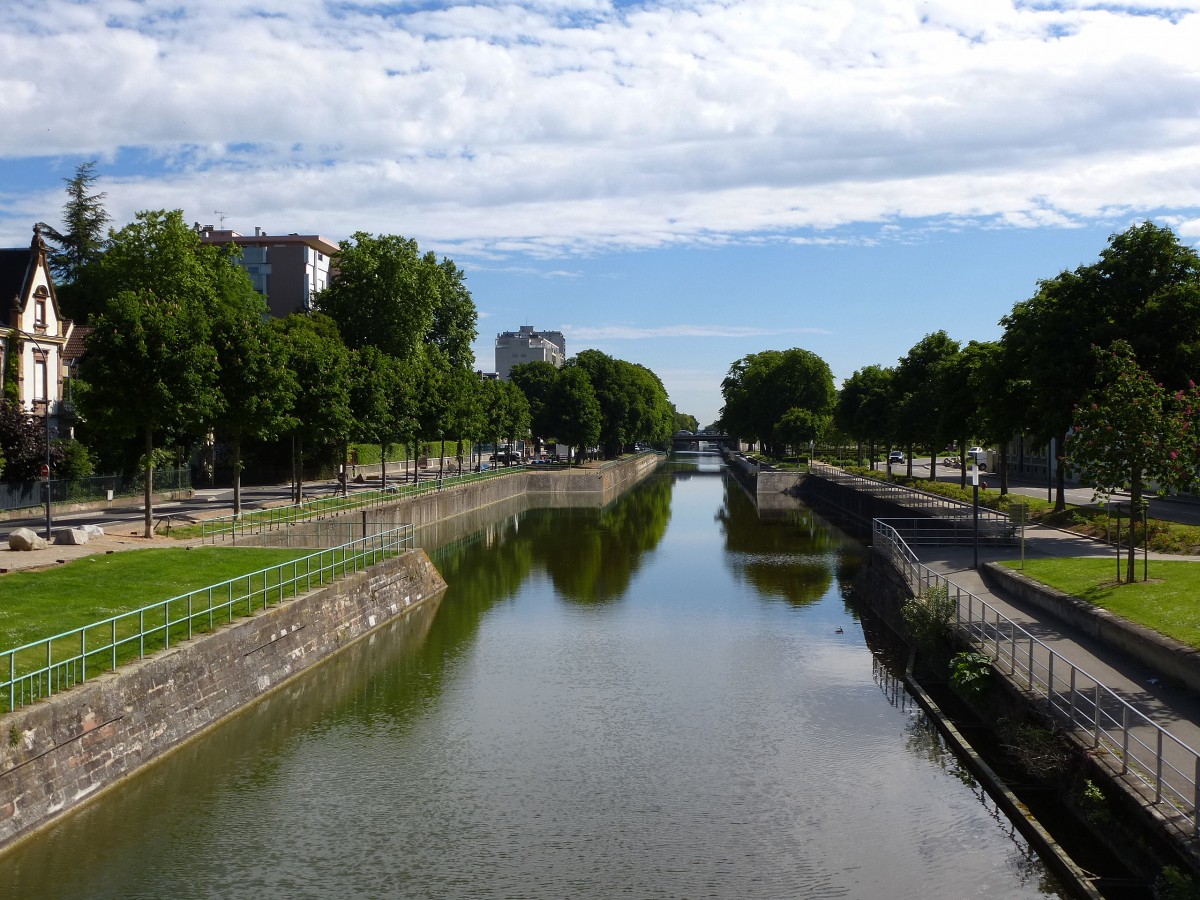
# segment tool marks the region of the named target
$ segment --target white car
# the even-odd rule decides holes
[[[905,457],[903,451],[899,450],[893,450],[889,452],[888,463],[890,464],[905,463]]]
[[[971,447],[966,454],[973,460],[974,460],[980,469],[986,470],[987,449],[979,447]]]

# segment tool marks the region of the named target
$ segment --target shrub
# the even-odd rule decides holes
[[[950,662],[950,679],[955,688],[969,695],[978,695],[988,686],[992,672],[992,659],[988,655],[977,652],[962,652],[955,655]]]
[[[957,606],[956,601],[949,598],[946,587],[940,585],[927,589],[922,596],[907,600],[902,606],[901,613],[910,636],[918,645],[927,646],[935,645],[947,639],[950,633],[950,622],[954,618]]]

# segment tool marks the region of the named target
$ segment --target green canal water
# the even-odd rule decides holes
[[[425,534],[424,543],[451,586],[438,606],[379,632],[0,858],[0,896],[7,898],[771,898],[1012,898],[1066,896],[1002,814],[948,751],[883,663],[884,651],[847,596],[861,548],[803,507],[761,515],[713,457],[681,457],[603,510],[498,508]]]

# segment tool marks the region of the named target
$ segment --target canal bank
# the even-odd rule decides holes
[[[949,586],[960,621],[974,623],[956,630],[969,637],[959,649],[986,654],[991,661],[991,684],[1009,695],[1005,707],[1028,719],[1031,727],[1062,736],[1073,763],[1052,783],[1060,809],[1071,810],[1077,818],[1065,820],[1067,829],[1091,832],[1113,857],[1121,857],[1144,887],[1170,865],[1200,881],[1195,820],[1197,697],[1186,686],[1195,679],[1185,671],[1197,654],[1092,607],[1040,590],[998,562],[1020,557],[1020,546],[918,545],[921,589],[893,565],[894,552],[884,552],[877,527],[859,595],[881,603],[901,631],[900,608],[908,598],[941,584]],[[1105,546],[1066,532],[1037,527],[1027,533],[1024,551],[1029,556],[1091,556],[1112,554]],[[820,508],[835,508],[845,513],[879,508],[880,498],[856,498],[849,489],[815,477],[805,483],[805,495]],[[984,737],[984,754],[1014,739],[996,734],[997,709],[984,706],[969,714]],[[920,682],[934,694],[955,695],[948,683],[948,656],[926,670]],[[1030,806],[1045,806],[1041,790]],[[1153,719],[1171,732],[1154,732]]]
[[[423,551],[417,550],[208,634],[1,717],[0,724],[0,848],[35,831],[119,783],[134,772],[189,741],[387,623],[437,600],[446,584]],[[427,528],[506,503],[553,506],[604,506],[653,471],[663,458],[651,453],[591,469],[516,474],[438,491],[371,510],[371,521],[355,512],[270,531],[238,542],[246,544],[319,547],[356,538],[356,525],[373,533],[413,520]]]
[[[781,897],[840,896],[894,900],[971,896],[1008,900],[1068,895],[1046,885],[1053,879],[911,704],[898,703],[876,679],[875,657],[843,595],[860,548],[810,514],[762,521],[740,489],[699,460],[693,470],[671,467],[604,508],[513,512],[498,504],[494,521],[430,553],[450,584],[426,640],[414,652],[376,661],[322,710],[293,711],[289,694],[307,687],[308,679],[247,711],[0,861],[0,881],[17,896],[152,896],[225,897],[251,890],[258,896],[494,896],[606,898],[620,895],[777,900]],[[304,690],[305,702],[320,703],[319,691]]]

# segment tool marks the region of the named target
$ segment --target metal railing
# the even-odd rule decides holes
[[[1006,519],[998,521],[981,517],[977,532],[972,519],[954,518],[889,518],[877,520],[892,526],[908,546],[955,546],[970,545],[977,539],[981,545],[1008,545],[1013,543],[1016,537],[1016,527]]]
[[[993,669],[1045,705],[1054,717],[1090,746],[1093,756],[1106,757],[1139,795],[1165,812],[1165,817],[1187,834],[1200,835],[1200,754],[1119,696],[1116,692],[1029,633],[990,604],[924,565],[893,527],[882,520],[873,521],[874,546],[896,568],[918,598],[934,587],[944,588],[956,607],[954,626],[973,647],[991,657]]]
[[[423,476],[421,481],[407,483],[388,483],[386,487],[352,491],[345,495],[339,493],[324,497],[311,499],[298,504],[260,509],[206,519],[199,523],[202,541],[215,543],[219,539],[255,534],[358,509],[368,509],[392,503],[397,500],[464,484],[487,480],[527,470],[522,465],[482,471],[450,474],[439,477],[435,474]]]
[[[138,496],[144,491],[144,474],[139,473],[131,475],[111,475],[95,476],[74,480],[50,479],[51,504],[78,503],[107,500],[110,491],[114,498]],[[45,504],[45,486],[41,481],[28,482],[0,482],[0,510],[33,509]],[[191,488],[191,474],[189,468],[154,470],[153,483],[156,492],[183,490]]]
[[[914,511],[927,511],[945,519],[974,519],[974,505],[932,493],[864,476],[852,474],[826,463],[814,462],[810,464],[810,473],[823,479]],[[978,511],[981,528],[986,524],[991,527],[1009,526],[1009,517],[1004,513],[981,506]]]
[[[8,675],[0,684],[0,712],[12,710],[62,692],[93,678],[219,626],[351,574],[413,548],[413,525],[404,525],[187,593],[47,638],[0,652],[0,671]]]

